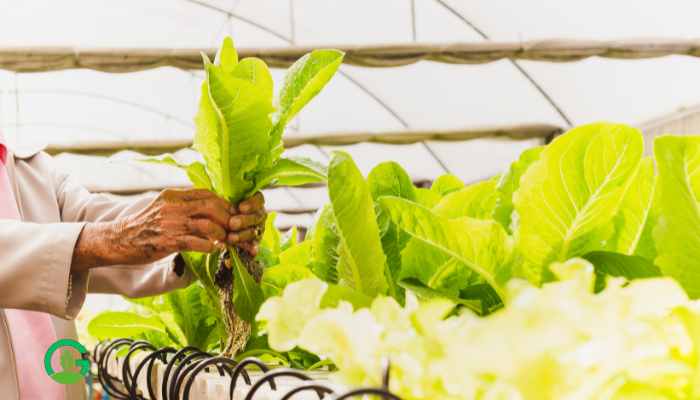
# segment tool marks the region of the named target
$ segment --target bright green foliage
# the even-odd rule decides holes
[[[331,205],[327,204],[319,213],[314,224],[309,232],[313,244],[311,254],[312,258],[310,266],[315,275],[326,282],[337,283],[339,279],[337,267],[338,259],[338,249],[340,245],[340,238],[337,233],[337,229],[335,219]]]
[[[337,71],[343,60],[343,53],[335,50],[314,50],[297,61],[289,70],[279,97],[279,106],[274,118],[275,124],[271,133],[269,146],[272,160],[281,155],[284,149],[281,141],[284,128],[308,102],[316,96]]]
[[[375,207],[378,223],[380,228],[382,248],[386,257],[386,269],[385,273],[389,287],[389,293],[402,303],[404,295],[403,289],[397,283],[401,269],[401,253],[411,237],[394,224],[381,207]],[[407,172],[398,164],[394,162],[384,162],[374,167],[368,176],[367,180],[373,200],[376,204],[379,198],[385,196],[393,196],[402,198],[412,201],[416,201],[416,190]]]
[[[658,201],[659,213],[658,221],[653,236],[658,254],[655,262],[664,273],[677,279],[694,299],[700,296],[700,233],[700,208],[698,204],[700,187],[700,136],[663,136],[656,139],[654,149],[656,163],[659,172],[657,189],[659,193]]]
[[[637,253],[641,243],[642,235],[650,214],[651,210],[654,191],[654,175],[653,162],[651,158],[646,157],[641,162],[636,176],[630,181],[629,186],[622,202],[620,210],[614,221],[616,231],[611,239],[609,240],[610,248],[619,253],[631,255]]]
[[[269,70],[262,60],[250,58],[239,61],[231,39],[227,38],[220,49],[216,63],[212,63],[204,56],[206,78],[202,85],[199,110],[196,119],[197,130],[194,139],[193,146],[204,158],[211,185],[218,194],[234,203],[271,184],[282,185],[297,185],[326,180],[325,167],[309,160],[280,158],[283,148],[281,138],[287,123],[321,90],[334,74],[342,61],[343,53],[333,50],[320,50],[308,54],[294,64],[289,70],[280,93],[279,106],[276,111],[273,105],[273,83]],[[189,176],[201,173],[201,163],[189,174],[190,166],[185,166]]]
[[[88,332],[93,336],[101,340],[109,338],[130,337],[137,336],[149,331],[153,331],[165,334],[165,326],[160,318],[154,316],[143,316],[136,313],[117,311],[108,311],[100,314],[91,320],[88,326]]]
[[[379,164],[365,178],[347,153],[335,152],[328,169],[305,160],[274,160],[274,150],[252,158],[245,154],[225,162],[254,166],[241,178],[254,191],[262,185],[288,185],[327,179],[330,202],[319,211],[304,241],[295,230],[284,235],[274,228],[274,214],[268,219],[258,259],[266,266],[260,286],[236,263],[234,302],[242,317],[261,321],[244,352],[298,368],[312,368],[332,362],[339,368],[341,378],[352,385],[378,385],[385,357],[392,359],[392,389],[407,399],[515,398],[698,398],[700,314],[687,297],[700,297],[700,206],[700,137],[661,137],[655,142],[655,162],[642,156],[643,138],[636,129],[622,125],[600,123],[577,127],[544,146],[527,150],[501,175],[468,186],[452,174],[438,178],[430,189],[416,188],[402,167],[392,161]],[[97,319],[92,329],[102,337],[129,335],[169,344],[199,343],[212,349],[222,339],[213,279],[220,255],[184,254],[186,262],[203,284],[198,287],[200,304],[186,293],[137,301],[142,319]],[[254,81],[261,63],[249,62],[235,77],[267,91],[266,80]],[[211,162],[223,162],[214,153],[206,158],[206,179],[192,178],[197,185],[224,187],[223,181],[209,170]],[[236,71],[237,55],[223,48],[217,77]],[[284,101],[289,112],[276,111],[271,130],[295,114],[293,95]],[[195,177],[201,177],[202,163],[181,166]],[[326,71],[330,64],[298,67],[297,71]],[[181,317],[196,314],[210,317],[186,321]],[[314,79],[299,78],[306,88]],[[163,157],[162,162],[178,164],[173,158]],[[304,99],[307,89],[300,89],[298,99]]]
[[[629,183],[636,175],[643,151],[643,140],[639,131],[629,126],[599,123],[581,126],[558,137],[541,152],[539,159],[532,164],[520,179],[520,186],[513,196],[513,202],[519,218],[517,234],[519,252],[524,256],[524,264],[521,273],[533,282],[541,282],[543,266],[553,261],[563,260],[601,248],[613,233],[610,221],[617,213]]]
[[[496,189],[496,181],[492,180],[479,182],[451,192],[443,197],[432,209],[434,213],[442,217],[451,219],[462,217],[470,217],[480,219],[491,219],[494,213],[498,196]]]
[[[539,146],[524,151],[520,156],[520,158],[511,165],[507,172],[501,175],[497,185],[498,193],[499,193],[496,208],[494,212],[494,219],[501,223],[511,234],[513,230],[511,226],[513,209],[513,204],[512,197],[519,187],[521,177],[533,163],[539,159],[540,154],[545,147]]]
[[[219,313],[218,304],[206,292],[202,284],[196,283],[187,288],[181,289],[162,295],[130,300],[135,306],[131,311],[109,312],[101,313],[88,324],[88,333],[98,339],[128,337],[139,337],[158,342],[160,345],[193,346],[203,349],[208,349],[217,346],[224,334],[223,329],[219,322]]]
[[[459,268],[463,266],[454,263],[460,263],[475,272],[503,296],[503,285],[510,277],[510,263],[512,259],[513,245],[512,241],[500,225],[494,221],[480,220],[468,217],[453,219],[446,219],[415,203],[395,197],[384,197],[381,201],[382,205],[388,210],[394,223],[414,238],[430,246],[453,259],[440,268]]]
[[[310,160],[280,158],[283,151],[282,137],[286,124],[312,99],[316,96],[336,72],[343,59],[343,53],[335,50],[321,50],[305,55],[289,69],[279,96],[277,110],[273,105],[273,82],[268,68],[263,61],[255,58],[239,60],[231,38],[225,39],[214,64],[203,55],[206,78],[202,85],[199,110],[195,119],[197,127],[192,147],[203,156],[205,164],[179,165],[170,155],[160,161],[185,169],[195,185],[213,188],[215,192],[234,204],[270,185],[299,185],[327,180],[325,167]],[[262,291],[236,255],[232,253],[234,276],[233,303],[237,314],[246,321],[252,321],[263,298]],[[212,284],[220,255],[215,253],[188,264],[196,276],[200,278],[210,292],[215,290]],[[271,264],[275,260],[265,260]]]
[[[446,174],[439,177],[433,182],[431,186],[430,191],[439,195],[440,197],[464,187],[462,180],[455,176],[450,174]]]
[[[337,268],[339,281],[370,297],[386,293],[388,286],[385,270],[386,258],[382,249],[379,229],[372,199],[368,185],[353,161],[347,153],[337,152],[332,159],[329,169],[329,195],[338,233],[340,239],[338,267]]]
[[[625,278],[629,280],[656,277],[661,276],[661,271],[649,260],[642,257],[612,252],[598,251],[583,255],[583,258],[590,262],[595,268],[596,277],[595,290],[597,293],[605,287],[606,280],[609,276]]]
[[[419,303],[408,293],[404,308],[391,297],[377,296],[370,308],[357,310],[342,302],[335,308],[322,308],[319,301],[324,285],[315,280],[299,281],[285,289],[283,296],[269,300],[258,317],[268,329],[271,344],[295,345],[332,360],[338,368],[336,378],[347,385],[359,387],[380,385],[386,358],[391,360],[390,390],[404,399],[514,399],[695,399],[698,393],[700,313],[676,282],[668,278],[636,280],[627,285],[621,280],[613,281],[599,294],[592,293],[594,277],[592,265],[580,258],[552,265],[551,269],[560,280],[537,288],[524,281],[513,281],[507,291],[513,305],[485,317],[477,317],[470,312],[452,313],[453,303],[437,300]],[[304,315],[304,322],[289,317],[290,311]],[[303,301],[310,292],[315,301]]]

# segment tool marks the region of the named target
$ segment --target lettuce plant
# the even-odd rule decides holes
[[[310,100],[318,94],[335,73],[342,62],[343,53],[335,50],[315,50],[303,57],[289,68],[275,104],[273,96],[273,82],[267,66],[262,60],[255,58],[239,59],[231,38],[226,38],[213,63],[203,55],[206,76],[202,85],[193,148],[200,153],[204,161],[181,166],[171,157],[165,157],[160,161],[179,166],[185,170],[195,187],[209,189],[234,204],[270,185],[298,185],[326,180],[325,167],[306,159],[281,158],[284,149],[282,139],[285,127]],[[223,321],[228,338],[223,353],[231,355],[242,349],[251,334],[251,324],[264,295],[259,285],[262,275],[262,266],[241,248],[232,248],[224,253],[183,255],[189,267],[200,280],[210,296],[220,300]]]
[[[700,391],[696,377],[700,371],[698,363],[700,312],[675,280],[668,278],[655,278],[625,283],[623,279],[613,279],[601,293],[594,294],[594,266],[582,259],[572,259],[562,263],[553,263],[549,268],[558,280],[538,287],[524,280],[511,280],[506,289],[511,305],[486,317],[477,317],[470,312],[454,312],[454,302],[435,299],[420,303],[409,293],[403,308],[394,298],[377,296],[370,307],[356,310],[345,302],[333,308],[322,307],[326,284],[314,278],[292,283],[282,293],[263,304],[257,317],[268,331],[271,347],[281,350],[300,347],[333,361],[338,368],[337,378],[351,386],[376,386],[381,384],[383,366],[391,360],[390,390],[405,399],[620,399],[641,398],[696,399]]]

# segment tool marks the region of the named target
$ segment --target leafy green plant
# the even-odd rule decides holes
[[[686,297],[700,298],[699,232],[700,222],[700,137],[662,136],[654,142],[654,159],[643,156],[643,137],[637,129],[619,124],[599,123],[576,127],[546,145],[527,150],[502,175],[467,185],[451,174],[437,178],[430,189],[415,187],[401,166],[393,162],[379,163],[365,178],[347,152],[335,152],[327,171],[304,161],[293,164],[267,157],[279,150],[269,151],[249,164],[265,172],[227,178],[249,186],[239,194],[244,197],[259,188],[258,180],[291,184],[328,178],[329,203],[321,209],[303,241],[293,231],[285,236],[274,228],[274,214],[269,217],[259,256],[254,260],[232,249],[232,288],[217,286],[217,274],[227,270],[224,255],[183,254],[188,266],[200,279],[201,315],[212,316],[219,330],[206,337],[197,333],[205,322],[185,321],[176,316],[190,313],[169,300],[144,304],[153,311],[131,319],[119,313],[96,318],[91,325],[97,334],[120,328],[120,335],[147,335],[148,339],[211,346],[228,339],[225,351],[244,349],[243,355],[266,355],[303,369],[325,364],[318,358],[328,356],[339,368],[341,374],[353,384],[375,384],[379,362],[373,357],[411,353],[416,359],[399,368],[407,398],[429,398],[415,393],[433,393],[436,399],[458,392],[459,380],[450,373],[479,368],[444,355],[448,351],[460,352],[473,339],[468,332],[475,326],[484,331],[476,336],[491,350],[488,329],[508,334],[523,329],[529,337],[577,337],[551,315],[589,313],[594,323],[598,314],[615,322],[615,314],[633,325],[640,321],[627,305],[635,303],[659,317],[648,299],[666,296],[681,308],[669,315],[667,307],[652,329],[677,329],[698,336],[700,320]],[[525,375],[513,377],[499,367],[503,363],[471,349],[466,354],[482,354],[478,363],[492,367],[473,376],[479,383],[492,382],[502,374],[527,398],[533,393],[527,366],[553,379],[560,368],[534,349],[538,364],[524,356],[516,359],[516,367]],[[183,166],[194,182],[219,191],[208,163]],[[623,384],[625,393],[659,389],[633,379]],[[543,331],[521,327],[539,319],[550,321]],[[430,371],[409,370],[409,365],[430,365]],[[502,388],[476,385],[478,394]],[[408,377],[417,371],[428,374],[416,377],[416,388]],[[408,331],[419,344],[395,333]],[[679,286],[664,276],[673,277],[686,292],[679,294]],[[218,59],[232,59],[223,48]],[[277,178],[267,181],[276,165]],[[253,325],[253,318],[263,322],[262,326]],[[524,320],[517,315],[524,306]],[[591,383],[591,390],[603,390]]]
[[[273,82],[268,68],[262,60],[255,58],[239,59],[231,39],[226,37],[213,63],[203,54],[206,77],[202,86],[193,147],[202,157],[205,163],[179,164],[171,155],[152,161],[168,163],[184,169],[195,187],[210,189],[234,204],[270,185],[289,186],[326,181],[325,167],[307,159],[281,158],[284,149],[282,137],[286,126],[308,102],[316,96],[333,76],[342,62],[343,53],[335,50],[316,50],[304,56],[289,68],[275,104],[273,96]],[[253,330],[251,324],[264,296],[260,285],[263,269],[261,263],[238,247],[225,252],[206,255],[184,254],[187,265],[199,279],[212,299],[220,299],[223,322],[228,338],[224,353],[230,355],[235,354],[244,347]]]
[[[637,280],[627,284],[620,278],[611,281],[600,293],[594,294],[594,267],[582,258],[547,266],[558,280],[538,287],[525,281],[513,281],[507,287],[507,296],[514,304],[485,317],[476,317],[470,312],[454,312],[454,302],[435,299],[419,303],[409,292],[404,307],[391,297],[377,296],[369,307],[356,310],[344,302],[333,308],[323,307],[321,300],[328,286],[315,278],[292,283],[280,295],[264,303],[257,318],[269,333],[271,347],[280,350],[299,347],[333,361],[338,368],[336,378],[350,386],[381,386],[383,368],[388,358],[391,362],[390,390],[403,398],[412,400],[435,399],[622,399],[641,398],[696,399],[700,391],[696,377],[700,370],[697,355],[700,350],[700,312],[676,281],[668,278]]]
[[[99,314],[90,321],[87,328],[90,335],[100,340],[109,338],[128,337],[148,340],[157,346],[172,346],[176,347],[193,346],[207,350],[219,348],[221,339],[225,337],[223,326],[220,321],[218,303],[212,302],[201,283],[197,282],[186,288],[180,289],[161,295],[137,299],[129,299],[133,307],[127,311],[107,311]]]

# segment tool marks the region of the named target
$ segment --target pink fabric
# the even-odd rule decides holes
[[[11,336],[18,375],[20,400],[65,400],[65,391],[64,387],[50,379],[45,372],[43,362],[44,354],[50,345],[57,340],[55,331],[50,316],[45,313],[23,310],[5,309]],[[19,219],[20,217],[5,165],[7,149],[0,141],[0,219]]]

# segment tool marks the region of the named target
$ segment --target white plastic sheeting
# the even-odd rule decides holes
[[[691,0],[651,1],[607,1],[541,0],[536,2],[456,0],[137,0],[107,1],[0,0],[0,46],[35,46],[201,48],[217,47],[223,35],[232,35],[239,47],[268,47],[312,45],[479,41],[487,39],[504,41],[557,38],[580,39],[619,39],[649,37],[676,38],[700,37],[700,25],[697,21],[700,3]],[[700,104],[700,59],[674,56],[656,59],[623,61],[594,58],[572,63],[517,62],[505,60],[482,65],[450,65],[427,62],[396,68],[381,69],[344,66],[342,71],[292,125],[287,135],[360,131],[380,132],[407,129],[456,129],[478,125],[499,125],[532,122],[567,126],[605,119],[636,124],[684,107]],[[81,139],[191,138],[201,72],[161,68],[136,73],[110,74],[84,70],[21,74],[0,71],[0,127],[11,142],[20,146],[33,142],[58,143]],[[380,161],[392,159],[400,162],[417,179],[431,179],[448,169],[466,181],[482,179],[502,170],[523,149],[539,142],[484,139],[459,143],[434,143],[399,146],[362,144],[345,147],[365,173]],[[128,186],[185,185],[185,176],[171,168],[133,163],[134,154],[121,154],[108,161],[98,158],[66,155],[58,156],[58,167],[68,169],[91,189],[107,190]],[[325,201],[322,189],[273,190],[267,197],[272,208],[313,208]],[[289,152],[324,161],[333,149],[304,146]],[[273,74],[278,85],[284,72],[276,69]]]

